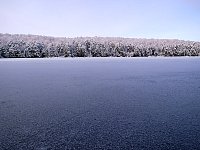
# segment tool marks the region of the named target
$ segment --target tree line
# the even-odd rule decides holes
[[[0,34],[0,58],[31,58],[56,57],[137,57],[160,56],[200,56],[200,42],[179,40],[175,39],[143,39],[131,38],[109,37],[88,37],[66,38],[59,38],[53,37],[32,35],[14,34],[15,35],[7,34]]]

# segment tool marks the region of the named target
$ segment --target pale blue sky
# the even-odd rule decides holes
[[[200,41],[200,0],[0,0],[0,33],[7,33],[47,35],[62,37],[92,36],[121,37],[148,38],[162,38],[179,39]]]

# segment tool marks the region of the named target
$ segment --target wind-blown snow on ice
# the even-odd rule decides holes
[[[0,150],[7,149],[132,149],[198,149],[200,144],[198,140],[200,136],[200,103],[199,99],[200,95],[200,61],[199,57],[165,58],[150,57],[152,58],[76,58],[12,59],[1,59],[0,62],[0,135]]]

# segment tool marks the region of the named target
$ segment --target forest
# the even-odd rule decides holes
[[[34,35],[14,34],[0,34],[0,58],[33,58],[56,57],[137,57],[160,56],[200,56],[200,42],[194,41],[187,41],[175,39],[146,39],[132,38],[110,37],[78,37],[74,38],[54,37]]]

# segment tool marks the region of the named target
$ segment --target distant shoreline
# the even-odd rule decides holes
[[[146,39],[128,38],[106,37],[89,37],[67,38],[57,38],[44,36],[30,35],[16,34],[18,35],[4,34],[0,34],[0,58],[33,58],[66,57],[150,57],[148,56],[155,57],[161,56],[168,57],[193,56],[200,56],[200,42],[194,41],[190,41],[166,39]]]
[[[61,60],[66,61],[64,60],[69,61],[73,61],[84,60],[88,61],[93,60],[100,60],[98,61],[105,60],[123,60],[121,61],[126,60],[157,60],[161,59],[166,60],[173,59],[171,60],[178,59],[176,60],[187,59],[200,59],[200,57],[198,56],[186,56],[174,57],[170,57],[158,56],[156,57],[57,57],[41,58],[0,58],[0,62],[7,61],[52,61],[54,60],[63,61]]]

